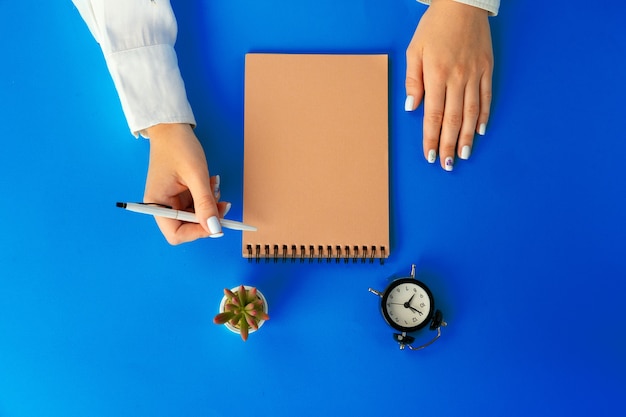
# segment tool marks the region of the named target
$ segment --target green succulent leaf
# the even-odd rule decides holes
[[[242,318],[242,314],[241,313],[237,314],[234,314],[232,318],[228,321],[231,325],[236,327],[239,326],[240,322]]]
[[[246,319],[247,323],[250,327],[251,328],[255,330],[258,330],[258,324],[254,317],[246,316]]]
[[[214,323],[217,324],[224,324],[233,318],[235,314],[232,312],[225,312],[217,314],[214,318]]]
[[[245,305],[246,303],[245,297],[246,293],[245,288],[243,285],[240,285],[240,286],[237,290],[236,294],[240,305]]]
[[[248,303],[258,299],[257,292],[257,288],[255,287],[253,287],[247,291],[247,300],[246,300]]]
[[[247,340],[249,332],[249,326],[246,320],[242,320],[240,323],[240,328],[241,338],[245,341]]]
[[[226,297],[231,299],[236,298],[235,292],[234,294],[230,289],[224,288],[224,294]]]
[[[226,305],[225,303],[224,310],[227,311],[235,311],[239,308],[238,306],[231,303],[227,303]]]

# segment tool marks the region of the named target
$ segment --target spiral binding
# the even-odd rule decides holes
[[[255,260],[258,264],[263,258],[267,264],[271,261],[277,264],[280,260],[284,263],[289,262],[294,263],[297,259],[301,263],[307,261],[311,263],[316,259],[319,264],[325,259],[328,264],[334,260],[336,264],[342,262],[349,263],[351,259],[353,264],[359,261],[362,263],[373,263],[374,259],[378,258],[382,266],[386,257],[386,250],[385,246],[347,246],[318,245],[316,250],[315,245],[309,245],[308,248],[304,245],[293,245],[289,246],[285,244],[281,245],[254,245],[248,244],[246,247],[248,262]]]

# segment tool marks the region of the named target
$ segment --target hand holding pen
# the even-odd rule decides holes
[[[223,217],[230,206],[228,202],[220,202],[219,177],[210,177],[204,151],[189,124],[158,124],[147,129],[146,132],[150,139],[150,159],[143,201],[171,207],[175,210],[191,212],[195,212],[198,223],[185,222],[181,220],[157,216],[155,219],[162,233],[170,244],[175,245],[205,237],[222,237],[223,233],[219,218]]]

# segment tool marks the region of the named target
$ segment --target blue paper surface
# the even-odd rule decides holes
[[[491,19],[495,58],[493,109],[486,136],[477,138],[470,161],[458,161],[452,174],[424,161],[421,142],[422,112],[404,113],[404,52],[424,7],[412,1],[245,1],[174,2],[179,24],[178,57],[212,173],[222,175],[222,197],[234,204],[229,218],[241,218],[243,134],[243,65],[246,52],[289,52],[388,53],[390,57],[390,189],[392,257],[384,264],[250,263],[240,257],[240,233],[228,230],[222,239],[206,239],[174,248],[167,244],[150,216],[135,216],[115,208],[115,201],[137,201],[143,197],[149,142],[131,137],[98,45],[70,2],[0,2],[0,36],[4,58],[0,70],[0,194],[0,416],[243,416],[244,400],[256,405],[259,416],[386,415],[411,408],[418,415],[483,416],[624,415],[626,382],[626,314],[622,303],[626,288],[626,175],[621,162],[626,153],[624,101],[626,94],[626,33],[619,4],[593,7],[582,1],[503,2],[499,16]],[[392,277],[407,276],[415,262],[418,278],[429,286],[448,323],[437,343],[420,352],[400,351],[379,311],[379,301],[367,288],[384,289]],[[226,329],[212,324],[224,288],[243,284],[258,286],[268,299],[271,319],[245,343]],[[427,339],[433,335],[426,330],[417,337]]]

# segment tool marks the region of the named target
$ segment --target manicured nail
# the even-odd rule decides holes
[[[430,164],[434,163],[436,159],[436,152],[434,149],[430,149],[428,153],[428,159],[427,159]]]
[[[224,210],[223,217],[225,217],[230,210],[232,206],[232,204],[231,203],[227,203],[227,204]]]
[[[211,216],[207,221],[208,227],[211,233],[210,237],[215,238],[222,237],[223,235],[222,229],[219,220],[216,216]]]
[[[447,157],[445,160],[445,170],[449,172],[453,170],[453,168],[454,162],[452,157]]]
[[[471,147],[468,145],[466,145],[462,147],[461,154],[461,159],[465,160],[469,159],[471,152]]]
[[[485,135],[486,129],[486,123],[481,123],[479,127],[478,134],[482,136]]]
[[[414,110],[415,99],[414,96],[409,95],[406,97],[405,104],[405,111],[410,112]]]
[[[217,200],[219,200],[220,196],[220,192],[221,192],[220,188],[220,184],[221,180],[220,175],[215,175],[214,195]]]

